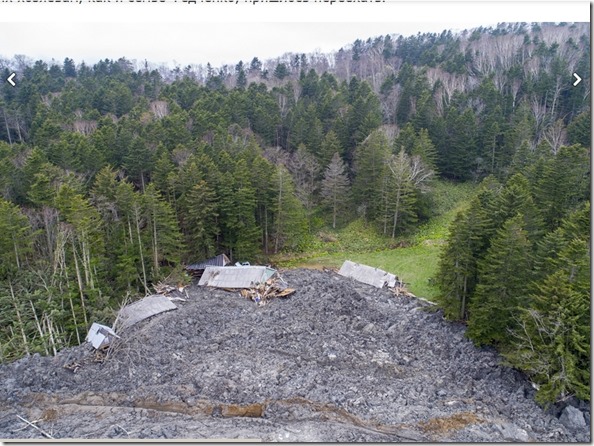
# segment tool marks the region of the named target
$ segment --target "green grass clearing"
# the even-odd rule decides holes
[[[296,256],[279,255],[272,259],[273,263],[282,267],[293,267],[316,268],[328,267],[339,268],[345,260],[349,260],[385,270],[396,275],[407,284],[409,291],[418,296],[433,300],[438,296],[438,288],[431,282],[437,271],[440,253],[448,234],[448,228],[457,213],[466,206],[475,188],[472,184],[455,184],[440,181],[436,183],[434,190],[436,206],[435,210],[436,216],[420,226],[413,233],[395,240],[378,235],[374,228],[358,220],[337,231],[328,230],[320,232],[319,239],[312,247],[310,252]],[[406,247],[396,247],[402,244]]]
[[[295,266],[309,268],[333,267],[339,268],[345,259],[379,268],[397,275],[402,280],[408,284],[407,288],[415,295],[431,300],[437,296],[437,288],[430,283],[430,279],[436,272],[441,246],[434,244],[425,244],[417,246],[367,253],[336,253],[313,257],[298,262]]]

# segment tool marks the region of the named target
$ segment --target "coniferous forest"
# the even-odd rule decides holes
[[[590,358],[590,24],[513,23],[455,33],[381,36],[353,42],[332,54],[286,54],[274,60],[239,61],[235,66],[194,65],[170,69],[147,61],[103,60],[91,66],[82,61],[33,61],[24,56],[0,60],[2,80],[15,70],[20,81],[17,89],[4,82],[0,89],[0,360],[9,361],[31,353],[51,354],[63,347],[82,342],[91,322],[113,323],[114,312],[128,298],[152,292],[152,285],[168,276],[181,276],[182,266],[224,252],[234,261],[269,261],[269,255],[307,251],[319,231],[361,220],[388,241],[410,233],[432,216],[434,181],[471,182],[477,185],[473,198],[452,224],[436,278],[441,294],[439,303],[448,318],[468,324],[467,334],[478,346],[494,345],[512,366],[525,371],[539,387],[538,397],[544,404],[571,396],[589,400]],[[584,79],[574,88],[574,71]]]

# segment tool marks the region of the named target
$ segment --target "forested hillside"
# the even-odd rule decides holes
[[[359,218],[388,239],[396,239],[431,217],[434,204],[431,189],[434,179],[483,182],[470,207],[457,218],[441,262],[442,303],[449,317],[468,321],[468,333],[477,343],[496,345],[509,353],[509,362],[533,374],[547,400],[575,393],[586,399],[589,374],[589,275],[590,39],[588,23],[576,24],[516,24],[452,33],[384,36],[356,41],[334,54],[288,54],[271,61],[239,61],[235,67],[190,66],[168,69],[121,58],[88,65],[83,61],[32,61],[23,56],[0,60],[2,80],[14,70],[18,75],[18,87],[2,84],[0,94],[0,360],[10,360],[32,352],[49,353],[82,340],[91,321],[110,322],[115,310],[128,295],[142,294],[185,262],[197,261],[223,251],[235,260],[266,260],[268,254],[306,250],[321,228],[338,228]],[[577,71],[584,80],[574,88],[572,73]]]

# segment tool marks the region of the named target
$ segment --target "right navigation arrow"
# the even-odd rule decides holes
[[[573,75],[576,79],[574,83],[573,82],[573,86],[577,86],[581,81],[582,79],[577,73],[573,73]]]

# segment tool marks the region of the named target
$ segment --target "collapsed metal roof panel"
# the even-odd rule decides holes
[[[127,328],[143,320],[160,313],[177,309],[177,306],[174,304],[165,296],[157,294],[146,297],[125,307],[119,312],[118,317],[119,323],[122,328]]]
[[[346,260],[343,264],[339,271],[339,274],[373,286],[378,288],[382,288],[387,285],[389,287],[394,287],[396,283],[397,279],[395,275],[376,268]]]
[[[225,266],[230,263],[230,259],[224,254],[220,254],[217,256],[209,259],[193,264],[186,266],[186,270],[197,270],[204,269],[208,266]]]
[[[271,278],[277,272],[274,269],[263,266],[239,266],[217,267],[208,266],[197,285],[224,288],[250,288]]]

